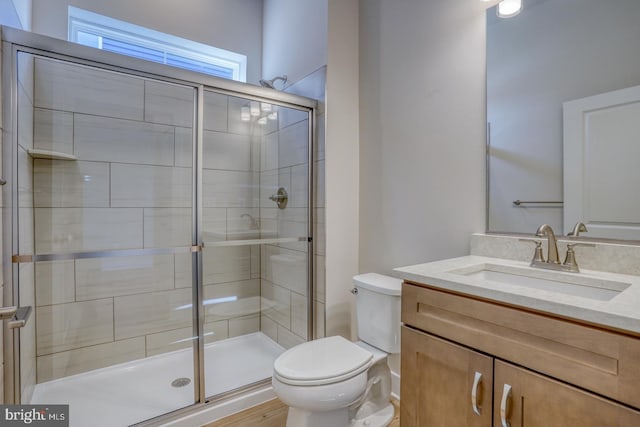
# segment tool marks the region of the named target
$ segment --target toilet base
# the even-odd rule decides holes
[[[286,427],[325,427],[329,426],[336,427],[349,427],[349,413],[348,408],[344,408],[336,410],[323,412],[313,412],[291,407],[289,408],[286,425]]]
[[[390,403],[382,409],[364,418],[356,419],[351,420],[350,427],[385,427],[389,425],[393,419],[395,414],[395,410],[393,405]]]

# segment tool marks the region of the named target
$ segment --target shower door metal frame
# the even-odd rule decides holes
[[[8,165],[11,175],[2,194],[11,194],[3,204],[3,272],[5,280],[5,306],[9,300],[19,304],[19,263],[61,259],[96,258],[145,254],[174,253],[188,251],[192,253],[192,289],[194,341],[194,404],[140,423],[140,425],[155,425],[191,412],[202,410],[205,405],[237,394],[249,389],[270,384],[270,378],[224,394],[207,397],[204,385],[204,315],[203,304],[202,173],[204,90],[253,100],[262,101],[307,112],[309,121],[308,148],[307,282],[308,340],[315,339],[314,289],[315,285],[313,226],[315,204],[313,183],[317,101],[307,98],[252,85],[215,77],[115,54],[52,38],[7,27],[0,27],[2,50],[2,75],[4,136],[11,135],[11,141],[3,141],[3,165]],[[18,177],[17,59],[18,51],[30,54],[153,80],[190,87],[195,90],[192,177],[192,245],[188,247],[158,248],[40,255],[19,253]],[[4,377],[5,403],[20,403],[20,338],[17,330],[11,337],[4,329]],[[4,216],[10,210],[10,219]],[[7,151],[11,158],[4,158]]]

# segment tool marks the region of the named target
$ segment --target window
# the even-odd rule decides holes
[[[239,81],[246,82],[246,72],[247,56],[156,31],[70,6],[68,10],[68,40],[80,44],[104,50],[212,75]]]

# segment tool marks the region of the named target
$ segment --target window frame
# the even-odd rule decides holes
[[[102,50],[102,37],[107,37],[119,41],[146,48],[162,51],[164,55],[164,63],[167,63],[167,53],[184,58],[203,62],[212,65],[228,69],[232,72],[232,80],[246,82],[247,64],[247,56],[241,54],[164,33],[68,5],[68,40],[76,43],[83,44],[77,40],[79,33],[87,33],[99,37],[98,46],[91,45]],[[213,73],[206,74],[217,76]]]

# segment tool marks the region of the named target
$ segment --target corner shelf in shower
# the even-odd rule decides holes
[[[252,239],[242,240],[230,240],[208,241],[204,240],[204,247],[241,246],[249,245],[274,244],[286,243],[301,242],[306,242],[308,238],[304,237],[285,237],[283,238]]]
[[[67,160],[70,161],[77,160],[77,157],[73,155],[65,153],[47,150],[33,149],[28,149],[27,151],[30,156],[35,159],[63,160]]]

